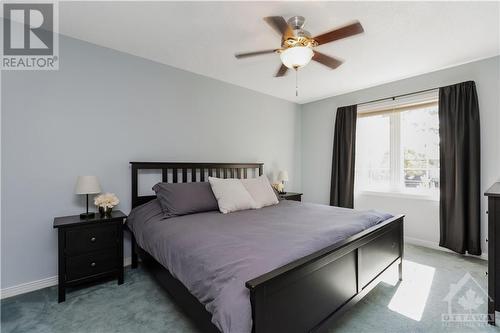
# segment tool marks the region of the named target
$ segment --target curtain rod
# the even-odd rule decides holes
[[[439,89],[439,87],[437,87],[435,88],[427,89],[414,92],[410,93],[403,94],[390,97],[382,98],[365,102],[361,103],[358,103],[357,106],[374,103],[377,102],[388,100],[394,100],[397,98],[413,95],[417,94],[431,91]]]

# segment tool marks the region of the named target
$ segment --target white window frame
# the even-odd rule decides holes
[[[387,110],[396,109],[412,105],[419,105],[438,102],[438,90],[433,90],[423,93],[419,93],[410,95],[400,98],[365,104],[358,107],[358,115],[383,112],[389,117],[390,127],[390,157],[389,161],[390,173],[390,186],[386,189],[360,189],[355,187],[355,191],[356,195],[369,195],[406,198],[439,201],[439,191],[429,192],[413,193],[404,189],[401,185],[404,178],[404,171],[402,166],[403,160],[401,145],[401,112],[391,112]]]

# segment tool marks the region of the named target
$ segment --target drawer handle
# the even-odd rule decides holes
[[[91,267],[95,267],[96,265],[95,261],[94,263],[93,261],[90,265]]]
[[[90,242],[94,243],[96,241],[96,237],[92,237],[90,240]]]

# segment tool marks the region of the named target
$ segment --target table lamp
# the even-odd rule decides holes
[[[285,183],[285,182],[289,180],[288,174],[287,170],[282,170],[281,172],[280,170],[278,177],[278,181],[282,182],[283,186],[283,192],[281,193],[286,193],[284,189]]]
[[[75,190],[75,194],[86,194],[86,213],[79,214],[81,219],[86,219],[93,218],[96,214],[93,212],[89,212],[89,194],[96,194],[101,192],[101,188],[97,176],[78,176],[76,185]]]

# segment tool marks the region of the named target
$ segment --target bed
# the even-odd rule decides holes
[[[141,169],[161,169],[163,182],[188,182],[205,181],[206,176],[217,176],[223,178],[248,178],[263,174],[263,164],[132,162],[132,205],[134,209],[127,224],[132,235],[132,267],[137,267],[138,256],[159,282],[204,332],[314,332],[319,332],[334,326],[335,318],[366,295],[379,281],[380,275],[391,266],[397,265],[401,280],[403,251],[403,216],[394,217],[374,212],[363,212],[335,207],[284,201],[275,206],[226,214],[211,212],[192,214],[165,220],[155,212],[156,196],[139,196],[138,191],[138,174]]]

